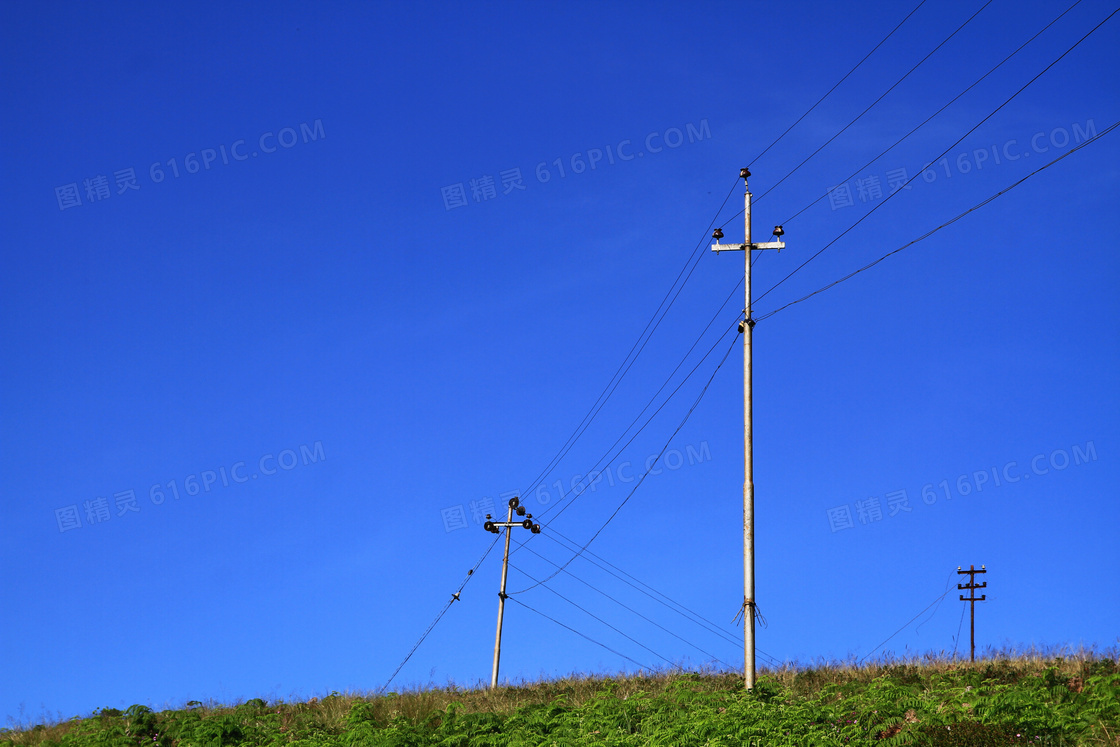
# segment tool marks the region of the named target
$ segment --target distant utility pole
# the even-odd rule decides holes
[[[975,584],[975,574],[986,574],[986,568],[983,564],[980,570],[975,570],[974,565],[970,565],[970,570],[962,570],[959,565],[957,573],[961,575],[968,574],[970,578],[969,584],[958,584],[958,589],[969,589],[971,594],[967,597],[960,595],[960,601],[970,601],[970,643],[971,647],[970,656],[970,661],[975,661],[975,602],[986,600],[986,593],[980,597],[975,597],[975,589],[986,588],[987,583]]]
[[[754,571],[754,502],[753,457],[752,382],[752,332],[755,322],[752,317],[751,264],[754,250],[775,249],[780,250],[786,246],[780,239],[784,232],[781,226],[775,226],[773,233],[780,240],[765,243],[752,243],[751,222],[751,195],[747,181],[751,174],[747,167],[740,170],[740,177],[744,179],[745,197],[745,242],[741,244],[719,244],[724,233],[718,227],[713,234],[716,243],[712,245],[712,251],[745,251],[745,300],[744,319],[738,327],[744,338],[744,447],[745,451],[743,500],[744,572],[744,600],[741,609],[744,619],[744,641],[745,687],[749,690],[754,688],[756,671],[755,658],[755,594]]]
[[[505,543],[500,586],[496,636],[493,662],[491,688],[497,688],[504,606],[508,566],[510,539],[510,528],[519,526],[529,530],[535,534],[540,534],[540,525],[532,523],[532,514],[526,515],[526,509],[519,505],[519,497],[512,497],[508,503],[508,513],[506,522],[497,522],[491,521],[491,515],[487,514],[487,520],[482,527],[487,531],[499,534],[502,526],[506,529]],[[520,516],[528,516],[522,521],[513,521],[513,515],[515,511]]]

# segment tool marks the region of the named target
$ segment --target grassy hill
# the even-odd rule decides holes
[[[303,703],[266,702],[260,698],[229,706],[191,702],[184,708],[156,712],[137,704],[124,711],[105,708],[86,718],[0,730],[0,747],[173,747],[235,745],[417,745],[665,745],[674,747],[708,745],[764,747],[784,745],[1120,745],[1120,664],[1115,656],[1081,655],[1072,657],[996,656],[972,664],[933,658],[883,662],[862,666],[837,664],[764,670],[755,689],[747,694],[738,675],[722,673],[668,673],[610,678],[576,677],[489,689],[434,688],[375,696],[335,694]]]

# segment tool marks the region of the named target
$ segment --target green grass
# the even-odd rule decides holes
[[[140,704],[123,711],[104,708],[85,718],[0,730],[0,747],[218,747],[222,745],[344,745],[460,746],[475,745],[759,745],[1105,745],[1120,747],[1120,662],[1115,654],[1080,653],[1066,656],[995,654],[973,664],[930,656],[919,659],[882,661],[865,665],[832,663],[762,670],[755,690],[745,693],[740,675],[724,673],[663,673],[609,677],[577,676],[497,688],[433,687],[383,695],[336,694],[302,703],[268,702],[256,699],[234,705],[189,703],[186,707],[155,712]]]

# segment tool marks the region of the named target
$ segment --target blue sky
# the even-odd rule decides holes
[[[783,222],[787,248],[754,264],[757,318],[927,233],[1120,120],[1118,18],[1109,20],[1017,96],[1011,96],[1115,9],[1086,0],[898,146],[867,164],[1059,15],[1065,3],[926,3],[786,136],[769,146],[912,11],[914,3],[492,4],[162,6],[53,4],[3,6],[3,240],[0,279],[0,579],[0,709],[4,718],[68,717],[101,708],[380,689],[493,540],[477,523],[517,491],[546,528],[511,558],[510,592],[524,590],[572,557],[562,539],[584,542],[626,501],[589,550],[723,630],[722,638],[581,558],[507,606],[501,675],[509,679],[742,660],[734,617],[741,599],[742,353],[729,334],[741,309],[742,256],[707,251],[711,224],[742,240],[740,167],[751,166],[756,241]],[[977,607],[977,646],[1117,645],[1120,311],[1116,213],[1118,136],[1109,132],[969,215],[852,279],[757,323],[754,368],[760,662],[865,656],[958,581],[956,566],[987,565],[987,601]],[[389,688],[489,680],[500,556],[493,550]],[[962,616],[956,588],[878,651],[952,651]],[[617,371],[700,244],[695,270],[605,405],[560,462],[545,470]],[[975,17],[841,136],[771,189],[975,13]],[[572,498],[619,435],[626,446],[594,485]],[[765,298],[764,292],[862,218],[860,223]],[[639,425],[676,390],[643,430],[628,427],[668,378]],[[635,491],[650,456],[663,455]]]

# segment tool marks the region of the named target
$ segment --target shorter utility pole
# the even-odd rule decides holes
[[[986,587],[988,583],[975,584],[975,574],[986,574],[986,568],[983,564],[980,570],[976,570],[973,564],[969,570],[962,570],[959,565],[957,573],[961,575],[968,574],[970,579],[968,584],[958,584],[958,589],[968,589],[971,594],[967,597],[960,595],[960,600],[970,602],[970,661],[975,662],[975,602],[986,600],[986,594],[979,597],[975,597],[975,590]]]
[[[510,528],[519,526],[529,530],[535,534],[540,534],[540,525],[533,523],[531,514],[527,515],[524,507],[520,506],[518,497],[512,497],[508,503],[508,513],[506,522],[497,522],[491,521],[491,515],[487,514],[487,520],[482,527],[487,531],[499,534],[502,526],[506,529],[505,544],[500,585],[497,624],[492,673],[491,688],[497,688],[504,607],[504,602],[507,597],[505,592],[506,588],[510,540]],[[518,515],[528,517],[521,521],[513,521],[513,515],[515,511]]]

